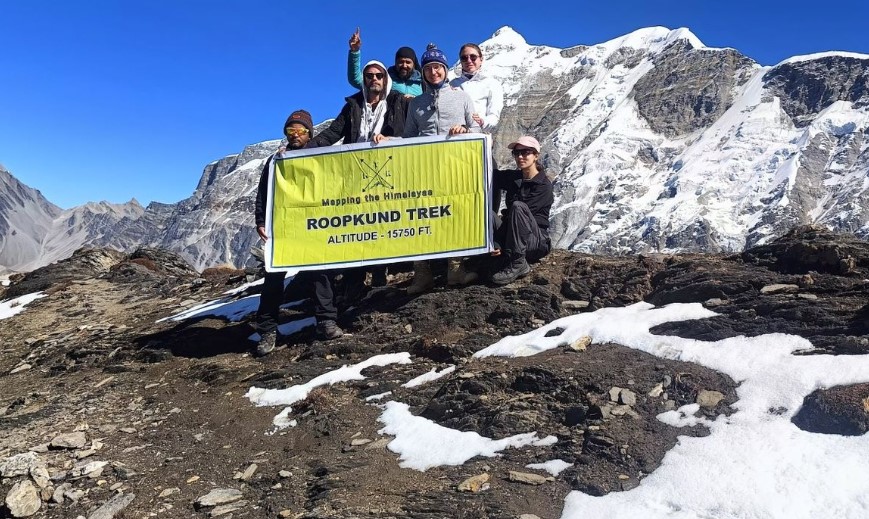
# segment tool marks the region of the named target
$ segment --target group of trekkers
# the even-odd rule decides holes
[[[463,44],[459,51],[461,74],[450,80],[447,55],[430,43],[419,62],[413,48],[403,46],[396,51],[394,64],[388,67],[376,59],[360,65],[361,36],[358,28],[350,38],[347,65],[348,83],[359,91],[348,97],[340,112],[326,129],[315,135],[311,115],[305,110],[294,111],[285,122],[286,147],[268,159],[262,171],[256,198],[255,221],[260,238],[267,242],[265,215],[269,167],[274,158],[283,151],[332,145],[343,139],[344,144],[371,142],[377,144],[389,139],[485,132],[493,133],[497,127],[504,101],[501,83],[481,70],[485,59],[481,47],[472,43]],[[550,208],[553,202],[553,186],[539,161],[541,146],[533,136],[523,136],[508,145],[515,162],[515,169],[493,170],[494,250],[486,262],[473,258],[449,258],[447,268],[446,285],[462,285],[476,282],[482,275],[494,284],[505,285],[528,274],[531,269],[529,264],[547,255],[552,245],[548,233]],[[293,279],[294,292],[312,298],[317,337],[324,340],[336,339],[344,334],[337,321],[335,278],[340,274],[345,291],[362,295],[367,272],[372,273],[372,286],[386,285],[386,266],[344,269],[339,272],[324,270],[299,272]],[[266,273],[255,325],[259,338],[255,354],[262,356],[274,351],[278,336],[278,316],[284,293],[284,272]],[[412,282],[406,289],[408,295],[421,294],[433,288],[435,283],[431,261],[414,261]],[[505,210],[498,215],[503,190],[506,194]]]

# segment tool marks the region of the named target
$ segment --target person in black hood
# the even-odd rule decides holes
[[[294,276],[292,283],[301,293],[312,297],[317,325],[316,333],[319,338],[330,340],[342,336],[343,332],[337,324],[337,309],[334,302],[334,286],[333,273],[328,271],[302,271]],[[255,350],[256,356],[264,356],[274,351],[277,340],[279,308],[284,296],[284,272],[266,273],[256,316],[255,328],[260,337]],[[290,115],[284,124],[284,133],[287,139],[287,150],[296,150],[312,146],[311,139],[314,129],[311,116],[306,110],[297,110]],[[266,230],[266,211],[270,165],[279,153],[268,157],[262,170],[257,191],[255,206],[255,222],[257,233],[264,242],[269,239]]]
[[[408,102],[404,95],[392,89],[392,80],[383,64],[378,61],[369,61],[363,69],[363,84],[359,92],[345,98],[345,105],[329,126],[318,134],[313,140],[312,146],[326,146],[334,144],[343,138],[343,144],[366,142],[380,143],[384,137],[402,136],[406,117]]]
[[[363,84],[360,91],[353,95],[345,98],[345,105],[329,126],[313,139],[311,146],[329,146],[343,139],[344,144],[363,142],[379,143],[389,137],[399,137],[403,134],[408,104],[407,97],[392,88],[392,79],[380,61],[369,61],[363,69]],[[344,301],[351,302],[358,299],[364,290],[365,268],[345,270],[344,281]],[[381,265],[370,268],[373,286],[385,286],[387,282],[387,266]]]

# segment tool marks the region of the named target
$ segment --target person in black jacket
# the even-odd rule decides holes
[[[391,90],[392,81],[384,65],[378,61],[369,61],[363,69],[363,82],[362,89],[354,95],[345,98],[346,102],[341,111],[328,128],[320,132],[313,140],[313,146],[325,146],[334,144],[343,138],[343,144],[366,142],[380,143],[385,137],[402,136],[407,110],[407,99],[401,93]]]
[[[337,309],[335,305],[333,272],[325,271],[302,271],[295,275],[292,282],[303,294],[312,296],[317,324],[316,334],[320,338],[329,340],[343,336],[343,331],[337,324]],[[284,272],[266,273],[256,316],[255,328],[260,336],[255,352],[259,357],[274,351],[277,339],[279,308],[284,296]],[[297,110],[290,115],[284,124],[284,133],[287,138],[287,150],[296,150],[308,147],[314,147],[311,141],[313,126],[311,115],[306,110]],[[255,221],[257,233],[264,242],[270,238],[266,232],[266,212],[269,172],[270,166],[275,154],[268,158],[263,168],[259,182],[255,205]]]
[[[512,152],[518,169],[506,170],[495,170],[493,177],[493,207],[496,211],[501,201],[501,190],[506,191],[506,211],[503,219],[495,215],[495,226],[496,256],[502,250],[507,265],[491,276],[492,282],[499,285],[505,285],[528,274],[531,270],[527,260],[536,261],[548,254],[551,249],[551,242],[548,232],[550,210],[554,200],[552,183],[539,165],[540,143],[532,136],[523,136],[507,146]]]
[[[342,139],[344,144],[367,142],[379,143],[389,137],[400,137],[403,133],[408,103],[407,97],[401,93],[392,89],[392,80],[382,62],[371,60],[363,67],[363,82],[361,91],[346,98],[346,102],[341,111],[328,128],[320,132],[312,141],[312,146],[326,146],[334,144]],[[357,299],[364,289],[365,268],[345,270],[344,277],[344,300],[349,302]],[[372,286],[386,286],[387,265],[370,266],[372,274]]]

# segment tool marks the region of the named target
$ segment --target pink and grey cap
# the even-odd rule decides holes
[[[541,149],[540,145],[536,138],[529,136],[522,136],[514,142],[510,143],[507,147],[512,150],[518,145],[533,149],[539,154]]]

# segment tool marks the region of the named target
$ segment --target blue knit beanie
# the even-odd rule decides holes
[[[429,44],[421,60],[423,70],[428,63],[439,63],[443,65],[445,69],[450,69],[445,54],[433,44]]]

